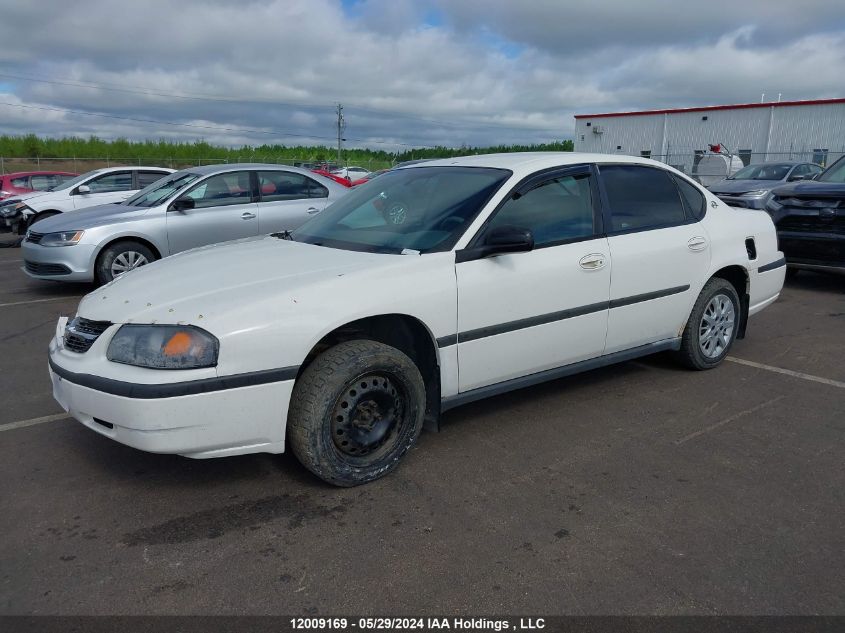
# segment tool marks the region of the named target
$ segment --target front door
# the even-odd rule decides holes
[[[167,227],[169,248],[171,254],[200,246],[258,235],[258,205],[253,199],[249,171],[239,171],[211,176],[200,182],[179,198],[193,201],[193,208],[179,210],[177,203],[171,203],[167,213]]]
[[[485,234],[498,227],[512,226],[531,230],[535,241],[534,250],[460,262],[460,254],[456,268],[458,288],[458,334],[459,388],[462,392],[599,356],[603,353],[607,328],[607,304],[610,290],[611,268],[607,240],[602,234],[593,176],[589,166],[580,166],[544,176],[517,188],[516,193],[497,210],[482,230],[476,242],[483,241]]]

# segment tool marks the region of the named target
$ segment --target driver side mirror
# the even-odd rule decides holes
[[[87,185],[79,185],[76,190],[76,193],[82,195],[91,193],[90,187]]]
[[[169,210],[181,212],[195,208],[195,201],[191,198],[186,197],[182,197],[175,200],[170,206]]]
[[[530,229],[509,225],[494,228],[487,233],[481,243],[473,248],[459,251],[456,256],[456,262],[470,261],[497,255],[531,251],[534,247],[534,238]]]

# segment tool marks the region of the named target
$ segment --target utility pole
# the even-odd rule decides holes
[[[342,142],[346,139],[343,138],[343,132],[345,128],[345,121],[343,115],[343,108],[342,104],[338,103],[336,108],[337,116],[337,157],[338,165],[341,165]]]

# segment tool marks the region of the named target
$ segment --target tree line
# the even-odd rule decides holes
[[[337,150],[326,146],[292,146],[269,144],[232,148],[210,144],[203,140],[188,142],[174,142],[163,139],[134,141],[123,138],[106,140],[93,136],[86,138],[77,137],[47,138],[28,133],[27,135],[0,135],[0,156],[21,158],[62,159],[72,158],[85,159],[135,159],[187,161],[210,159],[228,162],[279,162],[297,160],[320,162],[337,160]],[[413,159],[453,157],[470,154],[534,151],[573,151],[573,143],[570,139],[548,143],[527,145],[502,145],[486,147],[458,147],[410,148],[396,154],[380,150],[352,148],[343,150],[342,159],[348,163],[390,164]]]

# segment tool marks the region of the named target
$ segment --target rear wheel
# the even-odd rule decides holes
[[[697,299],[687,323],[682,338],[682,343],[679,357],[684,364],[691,368],[699,370],[711,369],[720,364],[727,355],[735,339],[740,323],[740,302],[735,288],[726,279],[714,278],[707,283]]]
[[[97,282],[102,285],[129,271],[157,260],[155,255],[150,248],[139,242],[127,240],[115,243],[105,248],[98,258],[95,273]]]
[[[288,418],[289,441],[293,452],[304,466],[326,482],[339,486],[355,486],[380,478],[395,468],[403,456],[415,443],[422,428],[425,409],[425,388],[420,372],[412,360],[398,349],[375,341],[358,340],[340,343],[317,357],[305,370],[294,386]]]

